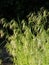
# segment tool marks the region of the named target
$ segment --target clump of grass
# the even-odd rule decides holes
[[[10,36],[9,34],[8,39],[6,46],[5,46],[7,50],[9,53],[9,55],[10,53],[13,57],[12,61],[13,59],[13,65],[49,65],[49,35],[48,37],[49,33],[48,34],[49,30],[49,26],[46,30],[45,28],[45,24],[48,23],[47,17],[49,16],[49,12],[46,11],[48,10],[44,10],[42,13],[41,11],[36,14],[37,13],[32,13],[29,17],[28,15],[28,25],[26,25],[27,22],[24,20],[21,21],[21,24],[19,24],[14,20],[12,20],[9,24],[9,28],[13,30],[13,34]]]

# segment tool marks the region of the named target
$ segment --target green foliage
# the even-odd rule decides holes
[[[4,32],[6,30],[5,34],[7,39],[8,39],[7,44],[5,46],[7,50],[8,53],[9,51],[9,54],[13,56],[12,61],[13,59],[13,65],[49,65],[49,26],[46,30],[45,27],[47,22],[48,24],[49,20],[48,22],[47,17],[49,16],[49,12],[47,12],[47,10],[42,11],[44,12],[41,11],[36,14],[37,13],[30,13],[32,14],[27,16],[28,18],[28,25],[26,24],[27,22],[25,20],[19,21],[19,23],[14,20],[14,19],[7,23],[5,19],[5,23],[1,25],[3,25]],[[12,35],[8,35],[10,34],[8,31],[8,26],[9,28],[9,29],[13,31],[13,34]]]

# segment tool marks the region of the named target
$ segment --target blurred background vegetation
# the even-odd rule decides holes
[[[2,0],[4,1],[0,0],[0,65],[49,65],[49,1],[47,0],[39,0],[41,1],[37,0]]]

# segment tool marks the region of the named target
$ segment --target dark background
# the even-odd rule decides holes
[[[14,17],[16,20],[18,16],[21,20],[22,19],[26,17],[26,15],[27,15],[31,12],[35,11],[36,13],[41,7],[45,7],[43,8],[49,9],[49,1],[47,0],[0,0],[0,18],[4,17],[5,18],[9,20],[9,19],[13,19]]]

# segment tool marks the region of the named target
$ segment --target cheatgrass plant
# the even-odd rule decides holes
[[[8,36],[7,34],[7,36],[8,40],[6,45],[5,46],[10,55],[12,55],[13,56],[12,61],[13,61],[13,65],[49,65],[49,23],[47,22],[49,22],[48,18],[49,16],[49,12],[46,11],[48,10],[43,10],[45,11],[40,11],[36,14],[37,13],[30,13],[32,14],[27,16],[28,18],[28,25],[27,25],[25,20],[22,20],[19,25],[18,22],[14,21],[16,20],[11,20],[11,22],[6,26],[8,27],[9,25],[9,28],[13,30],[13,34]],[[8,31],[7,32],[9,35]],[[46,27],[48,28],[45,28]]]

